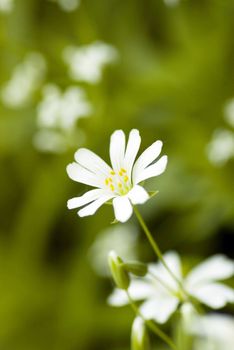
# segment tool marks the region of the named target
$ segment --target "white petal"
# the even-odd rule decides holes
[[[233,303],[234,301],[234,290],[231,288],[220,283],[212,283],[204,285],[191,289],[188,290],[191,295],[192,293],[192,295],[203,303],[214,309],[222,308],[223,307],[229,302]]]
[[[188,275],[186,279],[186,285],[189,287],[194,285],[199,284],[205,281],[212,281],[225,279],[231,277],[234,273],[234,265],[233,261],[227,258],[226,256],[222,255],[216,255],[206,260],[193,269]]]
[[[95,174],[92,173],[78,164],[74,162],[70,164],[69,164],[66,169],[69,177],[73,180],[87,185],[96,187],[100,187],[101,183],[100,181]]]
[[[93,215],[102,205],[110,199],[113,198],[113,195],[103,195],[103,196],[99,198],[79,211],[78,210],[78,215],[81,217]]]
[[[166,297],[161,297],[150,299],[142,304],[140,308],[140,310],[145,319],[150,319],[154,320],[158,323],[162,324],[165,323],[176,309],[179,303],[179,301],[176,297],[170,296]]]
[[[132,299],[135,301],[146,299],[153,296],[155,293],[154,287],[151,282],[146,281],[142,280],[132,280],[128,291]],[[116,288],[112,294],[110,295],[108,299],[108,303],[114,306],[120,306],[128,304],[129,302],[126,292],[122,290]]]
[[[111,162],[113,169],[117,172],[122,168],[124,164],[125,144],[125,135],[123,131],[121,130],[117,130],[111,135],[110,144],[110,156]]]
[[[134,166],[133,171],[133,179],[149,165],[158,157],[161,152],[162,146],[163,145],[161,141],[157,141],[155,142],[145,150],[137,160]]]
[[[132,206],[127,196],[119,196],[115,198],[114,197],[113,203],[115,216],[116,220],[117,220],[121,222],[126,222],[131,216],[133,211]]]
[[[131,131],[129,135],[129,139],[127,144],[126,151],[124,159],[124,167],[127,171],[128,173],[128,175],[131,179],[131,174],[133,165],[137,154],[139,150],[141,142],[141,138],[138,130],[135,129],[131,130]]]
[[[149,264],[149,271],[166,285],[172,289],[173,291],[177,291],[178,290],[178,286],[175,280],[162,264],[160,261],[159,263],[153,264]],[[176,252],[170,251],[163,255],[163,257],[167,265],[176,277],[180,280],[182,280],[181,262],[179,256]]]
[[[128,196],[132,203],[133,204],[142,204],[146,202],[149,198],[149,194],[147,192],[142,186],[136,185],[129,191]]]
[[[165,171],[167,164],[167,156],[162,156],[157,162],[152,165],[149,166],[145,169],[141,171],[136,173],[135,171],[134,176],[134,184],[137,184],[142,181],[149,178],[157,176],[161,174]]]
[[[95,189],[85,193],[85,194],[79,197],[76,197],[69,200],[68,201],[67,203],[68,209],[72,209],[80,207],[89,203],[97,199],[104,194],[104,191],[101,189]]]
[[[80,148],[75,154],[75,160],[83,167],[93,173],[101,177],[101,179],[102,179],[109,176],[111,169],[108,164],[93,152],[87,149],[83,148]]]

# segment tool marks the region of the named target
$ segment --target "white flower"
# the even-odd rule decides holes
[[[11,79],[4,86],[1,93],[3,102],[7,106],[11,108],[18,108],[23,106],[27,104],[31,98],[33,94],[40,85],[44,77],[46,69],[46,63],[44,57],[39,53],[30,53],[25,59],[22,63],[18,64],[13,71]]]
[[[189,332],[199,338],[195,339],[194,350],[201,350],[199,349],[208,350],[230,350],[233,348],[234,340],[234,318],[230,316],[226,315],[216,314],[209,314],[211,315],[201,316],[197,315],[190,327]]]
[[[195,267],[184,279],[182,275],[180,257],[174,252],[169,252],[163,257],[170,269],[181,282],[186,292],[204,304],[214,309],[218,309],[224,307],[229,302],[234,302],[234,290],[227,286],[216,281],[231,277],[234,273],[234,262],[222,255],[216,255]],[[165,323],[176,309],[181,301],[181,292],[176,282],[160,262],[155,264],[149,264],[148,274],[142,278],[137,278],[133,277],[129,290],[130,297],[134,300],[144,300],[140,308],[141,312],[146,319],[152,319],[159,323]],[[111,305],[120,306],[128,304],[128,300],[126,293],[116,288],[108,300]]]
[[[57,2],[62,9],[67,12],[71,12],[76,10],[79,6],[80,4],[80,0],[57,0]]]
[[[101,80],[102,74],[102,70],[105,65],[114,61],[117,57],[117,53],[116,49],[112,46],[99,41],[97,41],[89,45],[85,45],[80,47],[68,46],[64,51],[64,58],[65,62],[69,65],[70,73],[71,78],[78,81],[82,81],[87,82],[93,84],[97,83]]]
[[[10,13],[13,9],[14,4],[14,0],[0,0],[0,12]]]
[[[174,7],[178,5],[180,1],[181,0],[164,0],[164,2],[167,6],[172,7]]]
[[[126,224],[127,225],[115,225],[110,228],[106,229],[99,234],[91,247],[89,255],[91,263],[93,267],[97,273],[103,276],[110,276],[110,270],[107,263],[107,258],[108,254],[111,250],[115,249],[116,253],[124,260],[137,260],[138,256],[136,250],[137,240],[138,234],[137,230],[134,226]]]
[[[133,129],[130,133],[127,145],[125,147],[125,133],[121,130],[117,130],[112,134],[110,144],[110,156],[112,168],[99,157],[90,150],[83,148],[79,149],[75,154],[75,158],[76,162],[68,165],[67,172],[70,178],[75,181],[91,186],[96,187],[96,189],[89,191],[82,196],[68,200],[68,208],[72,209],[84,206],[85,207],[77,212],[80,217],[92,215],[105,203],[113,199],[113,206],[116,219],[121,222],[126,222],[132,214],[133,210],[132,205],[145,203],[149,199],[149,195],[140,183],[145,180],[163,173],[167,164],[167,156],[164,156],[155,162],[161,151],[162,145],[162,141],[157,141],[144,151],[140,157],[135,161],[141,142],[141,138],[138,130]]]
[[[66,89],[64,93],[62,93],[59,87],[53,84],[49,84],[44,87],[43,94],[43,98],[42,102],[38,105],[38,126],[41,128],[59,128],[65,130],[72,129],[79,118],[84,117],[90,114],[92,109],[90,104],[87,100],[84,91],[80,88],[72,86]]]
[[[211,163],[212,163],[217,166],[221,166],[225,164],[228,160],[234,157],[234,133],[231,131],[223,129],[219,129],[221,130],[216,130],[211,141],[208,145],[207,150],[207,155]]]

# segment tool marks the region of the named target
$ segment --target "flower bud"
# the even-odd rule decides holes
[[[132,326],[131,341],[131,350],[149,350],[150,348],[149,338],[148,335],[144,322],[142,318],[138,316],[135,319]]]
[[[125,269],[124,267],[123,260],[113,251],[111,251],[108,256],[108,261],[112,276],[115,282],[117,287],[121,289],[127,290],[129,286],[130,282],[130,279],[128,273]]]
[[[142,277],[146,275],[147,271],[147,265],[143,263],[136,261],[130,261],[123,264],[126,271],[127,271],[139,277]]]

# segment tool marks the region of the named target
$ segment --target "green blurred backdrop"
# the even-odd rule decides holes
[[[220,252],[233,258],[234,208],[234,140],[233,110],[231,116],[226,116],[225,107],[234,96],[234,0],[184,0],[179,1],[143,0],[81,0],[79,6],[69,11],[54,1],[40,0],[15,0],[11,9],[5,11],[0,2],[0,83],[2,91],[11,78],[14,70],[32,52],[43,55],[47,67],[26,102],[19,106],[5,101],[3,92],[0,104],[0,154],[1,162],[0,181],[1,185],[0,266],[0,348],[6,350],[100,350],[129,350],[129,335],[133,314],[129,308],[115,309],[106,305],[106,298],[113,288],[110,279],[98,276],[92,266],[90,248],[103,229],[108,228],[113,220],[112,207],[102,207],[93,217],[79,219],[75,211],[68,211],[65,204],[68,199],[84,192],[87,188],[70,180],[65,172],[66,165],[72,161],[74,152],[80,146],[90,148],[108,161],[109,136],[116,129],[120,128],[127,132],[133,128],[140,129],[143,149],[159,138],[164,142],[164,152],[170,158],[166,174],[147,182],[149,190],[160,190],[159,194],[140,209],[163,250],[175,249],[183,256],[188,268],[204,257]],[[43,87],[47,83],[54,83],[63,90],[70,86],[77,86],[83,89],[92,108],[89,117],[78,120],[72,132],[73,142],[62,152],[46,152],[35,147],[33,140],[38,130],[37,115]],[[101,80],[94,84],[73,79],[63,59],[63,50],[67,47],[88,45],[98,40],[113,46],[118,54],[114,61],[104,67]],[[143,235],[139,235],[137,251],[140,259],[151,261],[155,258]],[[230,139],[228,148],[225,137],[217,142],[219,130],[227,131]],[[20,80],[15,90],[27,89]]]

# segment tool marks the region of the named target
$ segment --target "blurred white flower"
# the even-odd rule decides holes
[[[93,84],[97,83],[101,80],[103,67],[107,64],[117,59],[118,54],[116,49],[112,46],[99,41],[97,41],[89,45],[85,45],[80,47],[68,46],[70,47],[65,48],[63,55],[64,61],[68,64],[71,78],[78,81],[82,81],[87,82]]]
[[[14,0],[0,0],[0,12],[3,12],[8,13],[12,11],[14,6]]]
[[[1,93],[2,100],[5,105],[11,108],[16,108],[24,106],[29,102],[32,97],[33,93],[38,89],[42,82],[45,74],[46,68],[46,63],[44,57],[39,53],[31,53],[26,56],[24,61],[16,66],[14,70],[11,79],[3,87]]]
[[[35,135],[33,139],[33,143],[35,147],[36,148],[41,151],[45,152],[56,153],[62,153],[66,151],[68,147],[67,140],[67,138],[60,132],[56,130],[53,130],[43,129],[38,131]]]
[[[190,333],[196,336],[194,347],[195,350],[229,350],[233,349],[234,341],[234,318],[230,316],[226,315],[216,314],[212,314],[205,316],[201,316],[197,315],[193,322],[190,326]]]
[[[104,276],[109,276],[111,275],[109,267],[108,268],[107,257],[111,250],[115,249],[116,253],[120,256],[125,260],[135,260],[138,258],[137,251],[137,242],[138,234],[137,230],[134,226],[130,225],[116,225],[101,232],[97,237],[90,249],[89,257],[92,265],[94,269],[99,275]]]
[[[63,10],[67,12],[71,12],[76,10],[78,8],[80,4],[80,0],[51,0],[49,1],[57,2],[58,4],[61,8]]]
[[[225,279],[231,277],[234,273],[234,263],[226,257],[222,255],[216,255],[203,262],[196,267],[183,279],[180,259],[177,253],[173,252],[169,252],[163,256],[167,265],[174,274],[181,282],[186,292],[204,304],[214,309],[218,309],[223,307],[229,302],[234,302],[234,290],[227,286],[216,281]],[[143,300],[140,310],[145,319],[152,319],[159,323],[165,323],[176,309],[181,301],[186,300],[186,296],[182,295],[179,286],[169,273],[160,262],[155,264],[149,264],[148,273],[145,277],[141,278],[133,277],[128,291],[133,300]],[[121,306],[129,303],[128,298],[124,291],[116,288],[107,301],[114,306]]]
[[[181,0],[164,0],[164,2],[167,6],[172,7],[174,7],[178,5],[180,1]]]
[[[38,126],[41,128],[59,128],[63,130],[68,130],[73,128],[78,119],[86,117],[91,113],[92,109],[91,104],[87,101],[85,93],[81,88],[75,87],[72,86],[66,89],[64,93],[63,93],[58,86],[51,84],[47,84],[43,90],[43,98],[41,102],[38,106]]]
[[[113,199],[112,203],[114,208],[115,218],[121,222],[125,222],[131,217],[133,210],[132,205],[145,203],[150,197],[146,190],[139,184],[146,179],[160,175],[165,171],[167,163],[167,156],[163,156],[159,160],[155,161],[160,154],[162,147],[162,141],[157,141],[147,148],[135,162],[136,157],[140,147],[141,139],[138,130],[134,129],[130,132],[127,145],[126,147],[125,133],[121,130],[117,130],[112,134],[110,142],[110,156],[112,168],[98,156],[90,150],[83,148],[79,149],[75,154],[75,161],[67,166],[67,173],[72,180],[97,188],[86,192],[83,196],[73,198],[68,201],[68,208],[71,209],[85,207],[77,212],[80,217],[92,215],[106,202]]]
[[[234,127],[234,99],[232,99],[225,105],[224,110],[224,117],[228,124],[229,122],[230,126]]]
[[[234,132],[227,130],[224,129],[220,130],[216,130],[210,143],[208,144],[207,149],[207,155],[211,163],[217,166],[221,166],[223,165],[229,160],[234,157]]]

